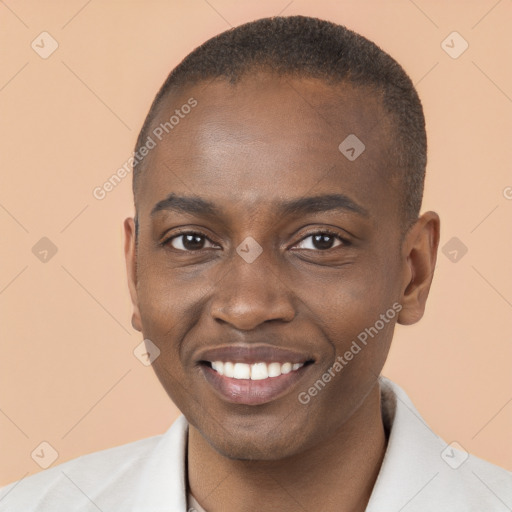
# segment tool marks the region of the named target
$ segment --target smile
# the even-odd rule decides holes
[[[292,392],[299,382],[307,377],[315,366],[316,355],[305,350],[299,351],[268,344],[254,344],[230,344],[214,347],[209,347],[198,352],[194,358],[208,386],[222,401],[234,404],[255,405],[262,405],[280,399]]]
[[[234,363],[233,362],[211,361],[211,368],[221,375],[231,378],[243,380],[262,380],[281,376],[297,370],[302,367],[305,363],[277,362],[268,363],[264,362],[259,362],[252,364],[238,362]]]

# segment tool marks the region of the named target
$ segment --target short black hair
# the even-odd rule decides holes
[[[138,152],[147,139],[149,130],[158,113],[160,106],[170,93],[186,86],[221,78],[234,85],[250,72],[267,71],[283,76],[319,78],[332,85],[346,83],[368,87],[377,94],[392,121],[394,142],[390,156],[392,169],[400,173],[402,186],[400,206],[405,229],[417,219],[421,206],[425,175],[427,146],[424,115],[422,105],[412,81],[402,67],[389,55],[371,41],[344,26],[316,18],[301,16],[290,16],[259,19],[228,30],[210,39],[195,49],[173,69],[155,97],[137,140],[135,151]],[[133,169],[133,192],[135,197],[138,179],[144,165],[142,165]]]

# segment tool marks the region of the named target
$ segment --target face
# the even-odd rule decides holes
[[[218,452],[231,458],[272,460],[298,454],[340,429],[353,416],[375,384],[387,355],[398,316],[406,323],[421,314],[408,303],[413,260],[401,241],[401,222],[398,205],[401,191],[389,162],[391,124],[373,93],[347,85],[331,86],[315,79],[290,79],[260,73],[233,85],[220,81],[188,87],[167,100],[151,130],[166,120],[192,97],[198,104],[159,140],[146,158],[135,201],[139,220],[138,249],[134,248],[133,219],[125,220],[128,273],[134,309],[133,324],[161,350],[152,365],[163,387],[189,421]],[[352,162],[337,147],[351,133],[364,143],[365,150]]]

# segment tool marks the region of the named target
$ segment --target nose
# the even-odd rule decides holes
[[[255,262],[247,263],[236,254],[231,268],[217,284],[211,306],[211,315],[216,321],[226,323],[239,330],[251,330],[266,322],[275,321],[289,322],[294,318],[296,313],[292,301],[293,291],[284,283],[277,270],[269,267],[270,263],[266,257],[260,256]]]

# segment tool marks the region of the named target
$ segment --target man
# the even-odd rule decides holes
[[[400,387],[380,375],[391,344],[395,324],[413,324],[422,318],[436,262],[440,220],[431,210],[419,216],[426,163],[425,123],[419,97],[404,70],[373,43],[341,26],[312,18],[297,16],[259,20],[223,33],[197,48],[173,70],[157,95],[138,138],[134,160],[133,186],[136,216],[125,221],[128,280],[134,310],[131,324],[144,335],[157,377],[183,414],[165,434],[75,459],[2,489],[0,510],[19,511],[266,511],[501,511],[512,507],[512,474],[449,446],[431,431]]]

